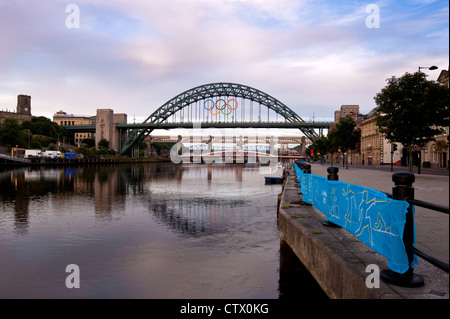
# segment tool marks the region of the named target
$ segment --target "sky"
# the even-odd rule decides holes
[[[274,97],[289,107],[305,120],[332,121],[336,110],[345,104],[358,104],[363,115],[375,107],[374,97],[386,84],[386,79],[417,71],[419,66],[439,66],[435,71],[423,70],[430,80],[436,80],[442,69],[449,69],[449,2],[440,0],[378,1],[264,0],[104,0],[0,0],[0,110],[15,110],[18,94],[32,95],[32,115],[51,117],[59,110],[74,114],[95,115],[97,108],[112,108],[116,113],[128,113],[128,122],[141,122],[160,106],[180,93],[200,85],[218,82],[238,83],[258,89]]]

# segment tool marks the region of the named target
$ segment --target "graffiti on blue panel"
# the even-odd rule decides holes
[[[326,215],[327,220],[344,228],[371,248],[388,258],[392,270],[402,273],[410,267],[403,242],[403,232],[406,221],[406,215],[409,204],[405,201],[400,201],[389,198],[386,194],[369,188],[337,181],[328,181],[326,178],[311,174],[304,174],[302,170],[296,169],[297,176],[303,197],[303,201],[313,206]]]

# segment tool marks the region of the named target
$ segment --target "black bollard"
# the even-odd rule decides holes
[[[311,174],[311,165],[309,164],[303,164],[303,172],[306,174]]]
[[[339,175],[338,177],[339,168],[337,167],[330,167],[326,169],[328,173],[327,178],[330,181],[339,181]],[[341,226],[329,221],[324,221],[323,224],[324,226],[340,228]]]
[[[304,174],[311,174],[311,165],[303,162],[301,164],[301,168]],[[303,202],[303,198],[302,197],[301,202],[302,204],[307,206],[311,206],[312,205]],[[303,194],[301,192],[301,185],[298,186],[300,187],[299,194]]]
[[[339,180],[338,171],[339,173],[339,168],[337,167],[331,167],[327,168],[327,170],[328,174],[327,179],[331,181],[337,181]]]
[[[419,287],[424,285],[424,280],[422,276],[414,273],[414,271],[411,265],[413,261],[414,254],[412,250],[414,239],[414,223],[412,210],[412,206],[410,203],[406,215],[406,220],[404,230],[403,239],[410,266],[408,270],[405,273],[401,274],[388,269],[381,271],[380,275],[384,281],[400,286],[407,287]],[[415,180],[414,174],[409,172],[398,172],[393,174],[392,179],[395,184],[392,189],[392,198],[397,200],[414,199],[414,188],[412,185]]]

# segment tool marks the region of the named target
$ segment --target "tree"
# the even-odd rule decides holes
[[[330,155],[330,164],[333,165],[334,155],[338,150],[339,149],[338,145],[338,141],[336,129],[331,131],[330,130],[327,136],[327,144],[328,148],[327,153],[331,154]]]
[[[26,147],[27,145],[25,135],[17,121],[18,120],[7,118],[4,121],[3,126],[0,127],[0,144],[11,147],[16,147],[16,145],[19,147]]]
[[[449,89],[447,87],[426,79],[427,75],[421,72],[417,72],[413,74],[407,73],[399,78],[394,76],[388,79],[387,84],[374,98],[378,107],[375,109],[376,123],[380,132],[392,143],[400,143],[409,149],[409,170],[413,173],[413,149],[415,145],[423,146],[430,141],[435,141],[434,136],[443,132],[438,126],[448,126],[448,109]]]
[[[348,150],[355,149],[356,145],[360,140],[361,134],[360,130],[355,130],[356,123],[353,118],[345,118],[340,120],[336,125],[336,129],[332,131],[334,135],[334,142],[339,149],[345,154],[345,166],[348,170]]]
[[[98,144],[99,147],[103,147],[107,149],[109,149],[109,141],[108,141],[105,139],[101,139]]]
[[[318,154],[322,162],[323,159],[323,156],[327,154],[328,153],[330,148],[329,145],[329,140],[324,136],[320,136],[320,137],[316,139],[312,145],[312,149],[314,149],[315,153],[314,152],[315,155]]]
[[[86,145],[87,148],[95,147],[95,139],[91,138],[84,138],[82,141],[82,143]]]

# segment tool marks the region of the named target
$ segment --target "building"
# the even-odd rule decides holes
[[[449,71],[447,70],[442,70],[439,76],[438,77],[437,82],[443,85],[447,85],[448,88],[449,86]]]
[[[424,147],[420,150],[421,154],[421,158],[424,166],[436,168],[449,168],[449,126],[441,127],[444,133],[434,136],[435,141],[431,141]],[[437,82],[445,86],[449,87],[449,70],[442,70],[438,77]]]
[[[359,130],[361,122],[364,118],[362,114],[359,113],[359,105],[341,105],[340,110],[335,111],[334,118],[334,123],[331,124],[329,130],[331,131],[336,128],[336,124],[342,119],[351,117],[355,121],[356,125],[355,130]],[[348,158],[349,164],[356,165],[361,164],[361,144],[358,142],[354,150],[348,150]],[[339,157],[339,154],[335,154],[336,157]],[[337,161],[341,159],[336,158]]]
[[[376,123],[376,116],[374,115],[375,109],[373,109],[366,115],[364,120],[360,123],[361,133],[361,160],[362,165],[378,165],[389,164],[399,162],[401,161],[403,146],[397,143],[395,146],[381,134]],[[398,148],[394,151],[394,147]]]
[[[68,114],[61,110],[54,114],[53,118],[53,122],[54,122],[61,126],[85,125],[90,125],[95,124],[95,116],[76,115],[72,114]],[[94,138],[93,134],[89,132],[74,132],[74,142],[76,145],[80,145],[84,139],[89,138]]]
[[[376,123],[376,118],[374,115],[374,109],[368,113],[366,117],[361,123],[361,165],[379,165],[381,162],[381,155],[382,151],[381,147],[382,143],[382,137],[378,130]]]
[[[3,111],[2,109],[0,112],[0,125],[3,125],[5,119],[15,119],[20,124],[26,121],[31,121],[32,117],[31,112],[31,96],[25,95],[18,95],[17,99],[17,103],[16,112]]]
[[[116,125],[119,124],[127,124],[127,114],[123,113],[115,113],[110,109],[97,109],[96,122],[96,132],[95,139],[97,146],[102,139],[109,141],[109,148],[119,152],[120,145],[120,141],[125,139],[126,131],[122,132],[122,137],[120,131]]]
[[[335,123],[339,122],[340,119],[343,119],[350,116],[351,117],[356,121],[354,122],[358,122],[357,119],[359,112],[359,105],[342,105],[340,109],[340,110],[335,111],[334,121]]]
[[[111,109],[97,109],[97,114],[94,116],[89,116],[69,114],[63,111],[56,112],[53,117],[53,121],[59,125],[64,126],[87,125],[94,125],[96,133],[86,132],[74,132],[75,143],[79,145],[82,143],[83,139],[92,138],[95,140],[95,145],[98,147],[100,140],[104,139],[109,142],[109,148],[119,152],[120,140],[123,140],[126,132],[122,132],[123,136],[120,136],[120,130],[115,126],[118,124],[127,124],[127,114],[123,113],[116,113]]]

